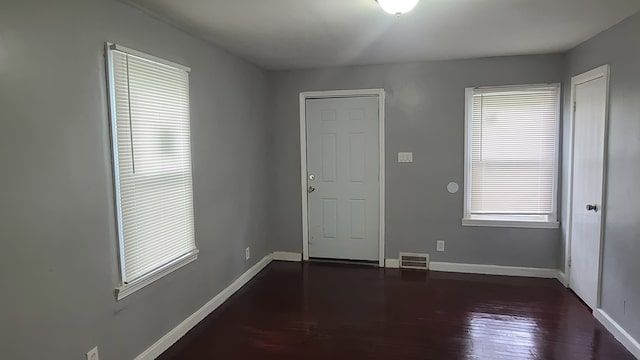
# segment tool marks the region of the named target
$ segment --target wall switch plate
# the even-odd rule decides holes
[[[440,252],[444,252],[445,250],[445,241],[441,240],[438,240],[437,243],[437,251]]]
[[[411,152],[398,152],[398,162],[401,163],[412,163],[413,161],[413,153]]]
[[[250,258],[250,247],[247,247],[245,250],[246,261],[247,260],[251,259]]]
[[[87,351],[86,358],[88,360],[99,360],[98,347],[96,346],[88,352]]]

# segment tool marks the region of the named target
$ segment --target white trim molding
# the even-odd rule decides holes
[[[557,269],[543,268],[520,267],[493,265],[456,263],[444,262],[429,262],[429,270],[433,271],[463,273],[475,274],[508,276],[525,277],[555,279],[566,287],[567,283],[564,273]],[[395,269],[400,268],[399,263],[399,259],[385,259],[385,267]]]
[[[469,264],[442,262],[430,262],[429,270],[436,271],[478,274],[495,275],[542,278],[558,279],[559,273],[557,269],[523,267],[502,266],[498,265]]]
[[[564,286],[568,288],[569,286],[568,280],[566,274],[563,272],[559,270],[557,280]]]
[[[249,269],[212,299],[173,329],[166,334],[133,360],[154,360],[170,347],[207,316],[220,306],[230,297],[247,283],[270,263],[273,259],[273,254],[269,254]]]
[[[302,253],[288,252],[277,251],[273,253],[273,260],[276,261],[302,262]]]
[[[116,289],[116,298],[118,301],[149,285],[159,279],[189,264],[197,259],[199,251],[197,249],[172,262],[133,282],[121,286]]]
[[[385,267],[388,268],[396,269],[400,268],[399,259],[385,259]]]
[[[309,260],[309,236],[308,213],[307,153],[306,118],[306,99],[338,98],[372,96],[378,97],[379,103],[378,109],[379,131],[379,238],[379,258],[378,260],[380,268],[385,266],[385,260],[384,256],[385,252],[385,89],[359,89],[357,90],[315,91],[305,92],[301,92],[299,97],[300,119],[301,190],[302,202],[302,222],[303,260]]]
[[[593,314],[596,319],[630,352],[638,359],[640,359],[640,343],[635,339],[615,321],[602,309],[599,308],[594,311]]]
[[[463,218],[461,222],[462,226],[483,227],[496,227],[519,228],[528,228],[551,229],[560,229],[560,223],[556,221],[522,221],[500,220],[491,220],[471,219]]]
[[[106,45],[109,50],[114,50],[138,57],[144,59],[149,60],[168,66],[178,68],[182,70],[187,72],[191,72],[191,68],[187,66],[180,64],[161,58],[130,48],[117,44],[108,42]]]

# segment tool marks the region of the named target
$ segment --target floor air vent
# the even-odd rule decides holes
[[[429,254],[408,253],[402,252],[399,255],[400,259],[399,260],[399,267],[404,269],[408,269],[427,270],[429,262]]]

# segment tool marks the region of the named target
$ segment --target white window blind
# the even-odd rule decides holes
[[[466,218],[533,221],[556,221],[556,199],[559,108],[559,85],[548,86],[519,86],[499,88],[478,88],[468,90],[467,127],[467,155]]]
[[[196,256],[197,252],[194,236],[194,228],[190,133],[189,90],[188,73],[185,69],[157,61],[158,59],[112,45],[108,49],[112,132],[120,243],[120,257],[123,286],[140,281]]]

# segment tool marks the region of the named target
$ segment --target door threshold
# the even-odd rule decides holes
[[[379,262],[376,260],[354,260],[342,259],[322,258],[309,258],[309,262],[324,263],[342,264],[349,265],[359,265],[364,266],[379,267]]]

